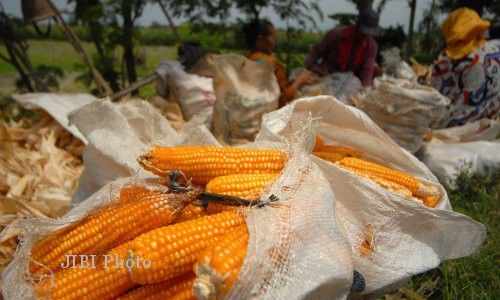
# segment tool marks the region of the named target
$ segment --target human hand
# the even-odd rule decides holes
[[[310,82],[313,78],[313,76],[314,76],[312,72],[306,69],[304,69],[298,76],[295,80],[294,83],[296,85],[297,89],[299,89]]]

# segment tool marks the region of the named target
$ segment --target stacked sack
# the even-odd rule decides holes
[[[363,111],[383,130],[395,141],[402,147],[412,153],[416,153],[423,144],[423,137],[427,130],[437,124],[444,118],[447,105],[449,105],[450,100],[431,87],[423,86],[417,83],[404,80],[385,78],[380,79],[376,78],[374,81],[373,86],[357,96],[351,97],[355,106]]]

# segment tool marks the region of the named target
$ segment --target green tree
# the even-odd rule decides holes
[[[323,14],[319,6],[317,1],[311,0],[312,1],[290,0],[274,0],[271,4],[274,9],[281,19],[286,22],[286,46],[285,61],[287,74],[290,70],[291,50],[291,41],[292,37],[298,37],[299,31],[291,23],[292,19],[296,23],[299,28],[303,29],[311,25],[316,28],[317,26],[315,15],[316,16],[323,20]],[[310,13],[314,11],[314,15]]]

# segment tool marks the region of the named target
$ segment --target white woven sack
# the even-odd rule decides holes
[[[212,121],[214,135],[221,141],[230,144],[242,144],[253,140],[260,129],[261,116],[277,108],[280,91],[272,64],[261,64],[250,60],[240,55],[232,54],[228,55],[208,55],[193,68],[194,73],[212,77],[216,99]]]
[[[423,135],[427,130],[440,122],[444,117],[446,112],[445,108],[451,101],[434,89],[429,87],[425,87],[409,81],[386,78],[382,79],[374,79],[372,88],[361,94],[353,98],[354,105],[362,110],[380,127],[401,146],[414,154],[423,145]]]
[[[298,120],[305,118],[309,114],[322,118],[317,132],[322,136],[326,144],[357,148],[369,158],[386,166],[401,170],[416,177],[425,182],[438,186],[442,196],[436,208],[428,208],[411,200],[405,199],[338,167],[334,164],[317,158],[313,159],[329,181],[337,199],[335,206],[337,220],[344,227],[352,249],[355,270],[359,271],[365,280],[366,287],[363,294],[376,294],[390,291],[400,286],[414,275],[436,267],[444,260],[466,256],[476,252],[486,236],[485,226],[468,217],[452,211],[446,192],[425,165],[390,139],[365,113],[353,107],[345,105],[328,95],[298,100],[280,110],[264,115],[262,129],[256,140],[280,140],[294,131]],[[373,231],[370,236],[373,252],[367,257],[361,257],[360,252],[360,245],[367,237],[368,227]],[[312,151],[313,142],[310,146]]]
[[[193,118],[185,124],[179,133],[172,128],[167,120],[153,107],[145,101],[139,100],[134,100],[118,104],[114,104],[107,100],[101,100],[92,103],[72,113],[69,118],[88,141],[83,153],[84,169],[80,179],[78,188],[73,197],[72,202],[76,204],[86,199],[106,184],[116,179],[136,175],[142,176],[146,174],[138,164],[136,158],[149,149],[149,145],[154,143],[176,145],[191,141],[200,145],[218,143],[203,124],[204,120],[202,116]]]
[[[245,145],[246,148],[284,149],[288,154],[287,166],[265,196],[276,195],[280,200],[271,205],[249,211],[247,217],[250,239],[246,257],[237,281],[227,299],[345,299],[351,287],[353,274],[350,249],[335,222],[335,198],[329,184],[318,167],[311,160],[306,148],[314,138],[314,126],[310,121],[289,139],[277,142],[263,141]],[[65,216],[59,219],[27,220],[18,223],[24,240],[13,263],[3,273],[5,299],[33,299],[33,291],[30,285],[24,281],[28,253],[38,238],[45,234],[83,217],[86,212],[97,206],[112,202],[123,184],[141,182],[155,176],[139,169],[136,163],[136,157],[147,150],[151,144],[170,146],[185,144],[197,144],[216,145],[217,142],[206,128],[193,126],[176,135],[146,101],[138,101],[116,104],[106,101],[97,101],[72,114],[72,119],[89,142],[88,147],[93,150],[87,153],[84,163],[88,173],[81,183],[87,186],[100,187],[95,193],[79,204]],[[113,176],[104,176],[109,171]],[[131,173],[135,177],[127,178]]]
[[[213,88],[212,78],[191,74],[186,72],[181,64],[177,61],[163,61],[154,71],[161,76],[157,82],[156,93],[165,98],[168,89],[176,88],[178,93],[176,99],[180,105],[183,115],[186,120],[190,120],[194,116],[200,114],[212,116],[215,101],[215,96]]]

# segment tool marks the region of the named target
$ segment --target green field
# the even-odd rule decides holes
[[[48,40],[28,40],[29,47],[28,54],[34,67],[42,65],[56,66],[62,69],[65,73],[65,77],[61,83],[60,92],[85,92],[89,89],[80,81],[76,80],[77,76],[86,70],[85,66],[82,59],[69,42]],[[137,66],[137,71],[139,76],[145,76],[153,72],[162,60],[176,59],[177,55],[176,48],[167,46],[153,46],[138,46],[135,50],[141,57],[145,57],[145,63]],[[15,67],[0,59],[0,94],[8,95],[14,91],[14,81],[18,76]],[[150,85],[141,89],[141,95],[148,96],[154,94],[154,86]],[[87,42],[83,42],[84,47],[90,56],[95,53],[95,49],[93,45]],[[0,52],[5,53],[5,48],[0,45]],[[121,51],[116,51],[116,56],[121,58]]]

